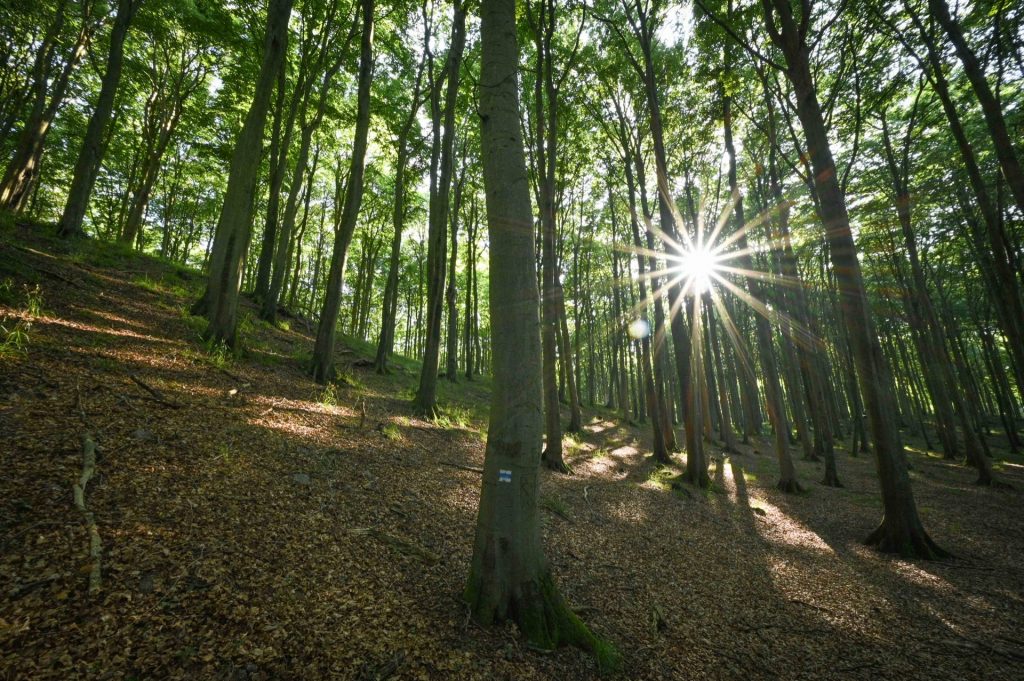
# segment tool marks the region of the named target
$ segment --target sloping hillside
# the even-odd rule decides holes
[[[18,226],[0,232],[0,434],[0,678],[140,678],[580,679],[594,676],[595,663],[580,650],[531,651],[510,628],[482,629],[470,621],[459,597],[469,561],[483,451],[487,380],[441,386],[445,415],[434,422],[415,418],[408,406],[418,367],[401,359],[393,376],[379,377],[363,363],[371,349],[358,342],[339,347],[344,379],[325,390],[302,371],[313,340],[301,319],[272,328],[246,310],[239,358],[204,346],[197,337],[202,323],[185,311],[202,282],[196,273],[97,243],[64,246],[41,237],[35,227]],[[1012,679],[1024,665],[1022,492],[974,487],[972,471],[916,449],[914,479],[921,509],[933,536],[960,558],[946,563],[912,563],[878,555],[858,543],[881,515],[871,458],[840,456],[841,490],[817,486],[821,464],[798,463],[810,493],[789,497],[774,491],[775,462],[754,447],[727,458],[714,453],[714,488],[705,494],[674,482],[675,470],[654,468],[645,458],[644,433],[589,410],[585,432],[567,442],[573,474],[544,476],[545,542],[564,595],[625,655],[625,679],[719,678]],[[82,496],[98,535],[100,552],[90,557],[89,516],[75,505],[72,489],[82,474],[84,436],[96,445],[98,465]],[[1003,478],[1024,489],[1024,467],[1019,457],[997,463]],[[93,595],[88,584],[98,560],[100,581]]]

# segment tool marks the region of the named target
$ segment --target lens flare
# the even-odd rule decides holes
[[[695,295],[701,295],[712,288],[712,279],[719,265],[719,257],[705,246],[687,248],[680,256],[678,268],[685,279],[692,282],[690,288]]]
[[[638,340],[645,338],[650,335],[650,327],[648,322],[643,319],[636,319],[629,324],[628,328],[628,332],[631,337]]]

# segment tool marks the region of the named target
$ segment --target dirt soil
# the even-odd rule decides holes
[[[0,679],[589,679],[597,675],[593,658],[578,650],[530,651],[512,626],[481,627],[470,620],[460,596],[469,564],[483,453],[486,380],[442,387],[448,415],[433,422],[415,418],[408,406],[416,370],[407,362],[386,378],[361,365],[366,346],[338,347],[344,381],[334,390],[315,385],[302,370],[313,340],[300,318],[287,330],[257,322],[250,306],[241,332],[247,349],[239,359],[205,347],[197,338],[202,323],[183,312],[202,283],[194,273],[96,244],[67,249],[19,229],[0,235],[1,324],[0,391]],[[921,515],[934,540],[958,557],[944,562],[911,562],[876,553],[860,543],[882,516],[872,459],[840,451],[841,490],[821,487],[822,464],[797,462],[807,494],[788,496],[774,490],[777,468],[766,441],[727,457],[712,448],[714,489],[703,492],[671,480],[682,469],[656,468],[646,456],[646,434],[599,409],[587,411],[585,433],[565,439],[572,475],[544,473],[541,496],[547,552],[562,592],[594,631],[616,645],[624,657],[623,679],[1024,679],[1024,531],[1024,460],[996,448],[996,472],[1016,490],[978,488],[971,470],[912,445],[912,474]],[[101,541],[99,593],[89,595],[89,531],[71,493],[83,466],[82,436],[88,433],[99,449],[99,463],[83,497]]]

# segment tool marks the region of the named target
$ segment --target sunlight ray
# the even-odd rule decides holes
[[[747,352],[745,345],[739,337],[739,331],[732,318],[720,295],[713,292],[711,298],[713,304],[718,313],[720,320],[725,331],[736,352],[741,367],[747,377],[752,380],[756,381],[752,363],[752,359]]]

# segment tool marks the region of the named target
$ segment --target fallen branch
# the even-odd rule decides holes
[[[440,461],[439,464],[445,466],[477,473],[482,474],[484,470],[482,467],[462,464],[456,462],[444,461]]]
[[[655,634],[665,631],[668,627],[668,622],[664,612],[658,603],[653,603],[651,609],[651,625]]]
[[[397,549],[401,552],[408,555],[410,554],[418,558],[428,564],[436,564],[440,559],[438,555],[418,545],[396,536],[392,535],[377,528],[370,528],[356,528],[349,530],[350,533],[370,536]]]
[[[96,447],[90,435],[86,434],[82,437],[83,463],[82,471],[78,482],[73,486],[74,502],[77,509],[82,513],[89,536],[89,556],[91,563],[89,574],[88,591],[90,597],[99,593],[101,581],[101,545],[98,530],[93,513],[86,506],[85,495],[87,484],[94,474],[96,465]]]
[[[239,383],[245,383],[242,378],[225,369],[221,367],[216,367],[218,371],[226,376]]]
[[[169,407],[176,408],[180,408],[184,406],[180,403],[168,399],[158,390],[150,386],[137,377],[135,374],[129,374],[129,378],[140,387],[147,391],[157,402]]]

